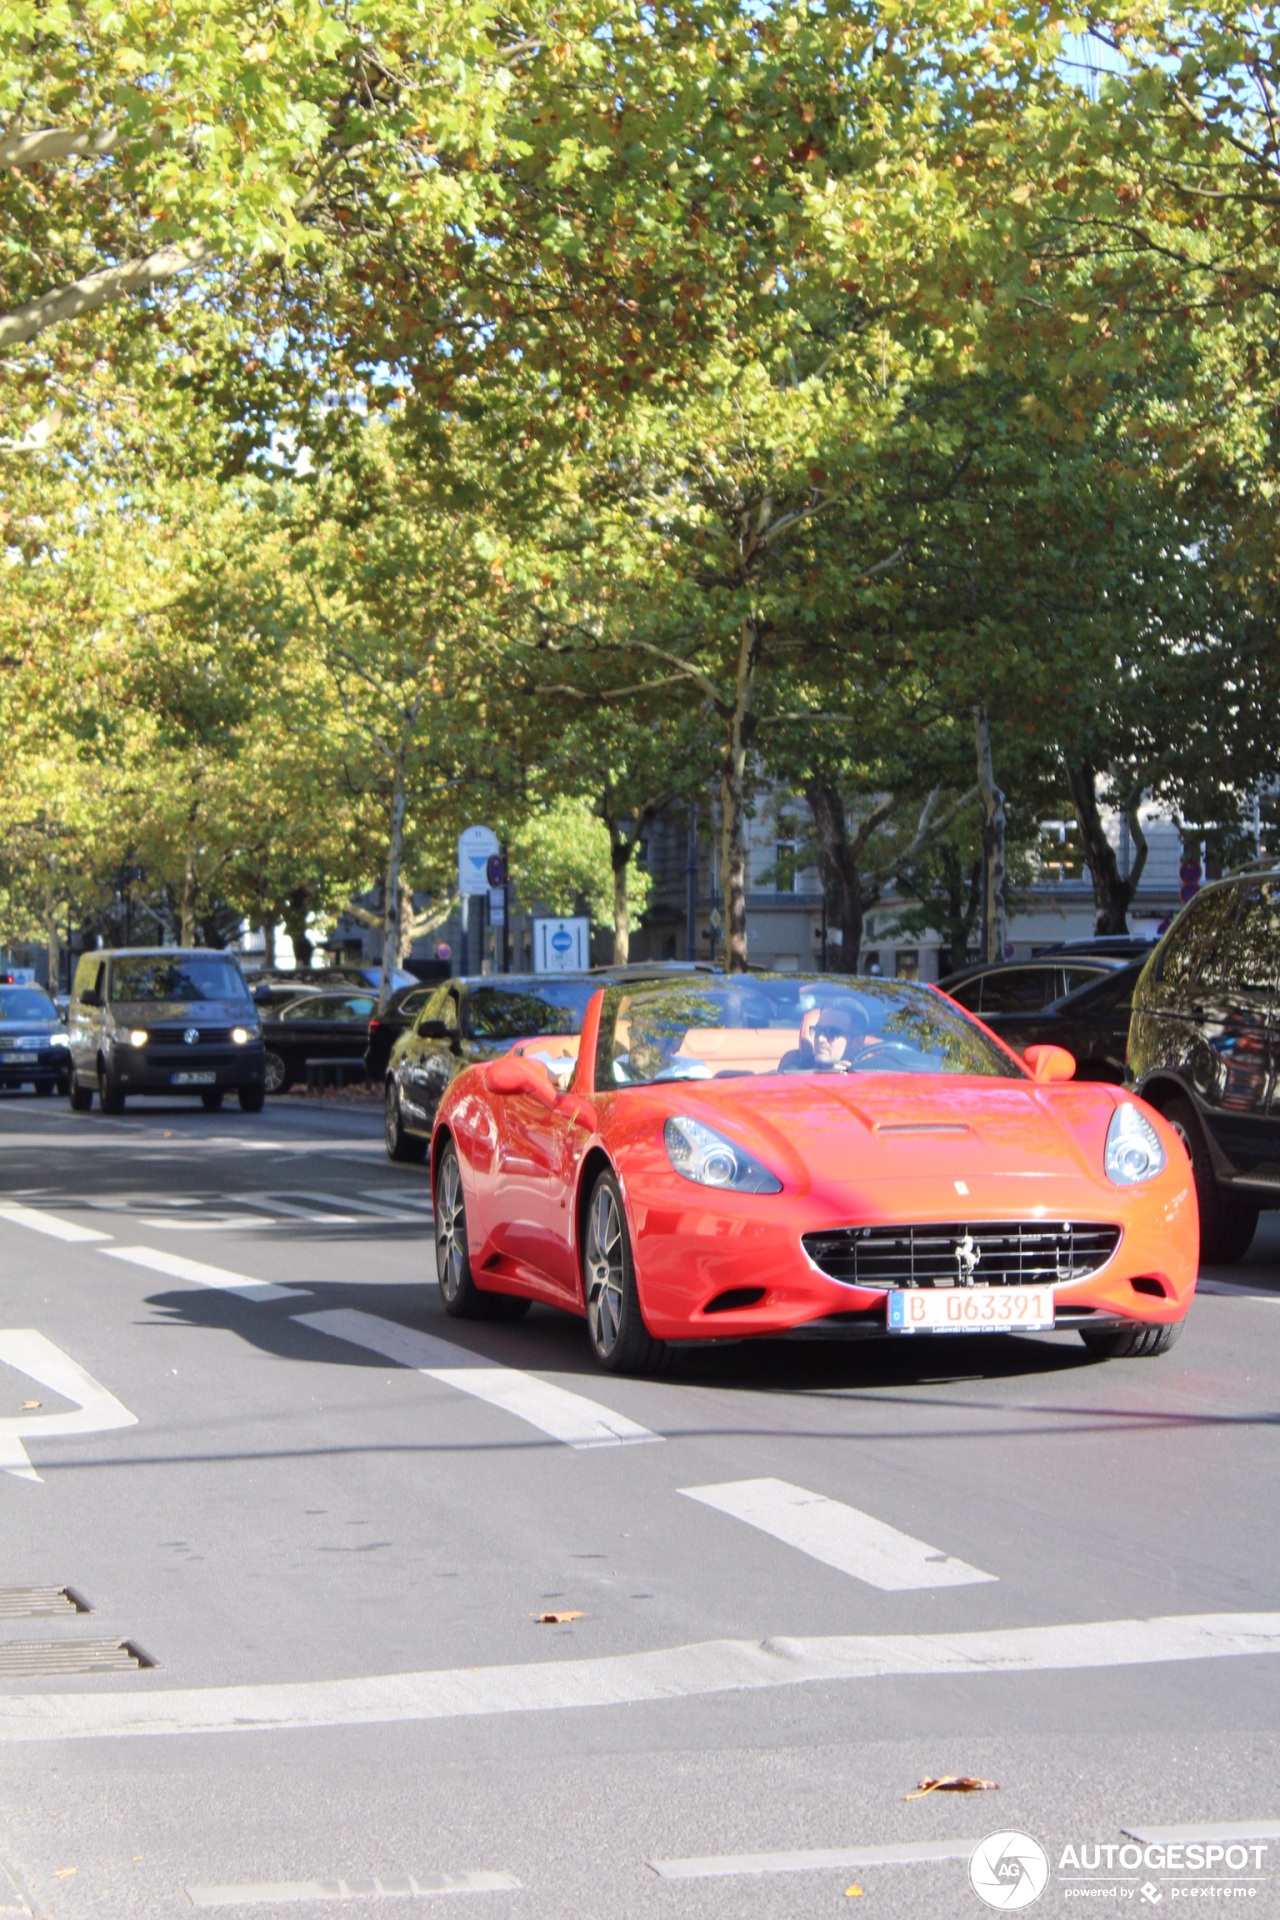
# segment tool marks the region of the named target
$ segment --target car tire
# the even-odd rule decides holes
[[[1176,1097],[1164,1109],[1164,1116],[1183,1142],[1191,1161],[1199,1208],[1201,1262],[1212,1264],[1234,1264],[1243,1258],[1253,1240],[1258,1220],[1258,1208],[1222,1193],[1214,1173],[1202,1125],[1190,1102]]]
[[[86,1112],[91,1109],[93,1098],[93,1088],[81,1086],[73,1073],[68,1088],[68,1097],[71,1110],[75,1112]]]
[[[223,1090],[215,1089],[206,1089],[201,1092],[200,1097],[201,1104],[205,1111],[216,1112],[222,1109],[225,1095]]]
[[[384,1139],[388,1155],[392,1161],[403,1163],[420,1163],[425,1159],[428,1143],[423,1137],[409,1133],[404,1126],[397,1083],[392,1079],[387,1081],[384,1100]]]
[[[265,1102],[265,1088],[259,1087],[242,1087],[238,1093],[238,1100],[241,1111],[248,1113],[258,1113],[263,1110]]]
[[[476,1285],[471,1266],[461,1176],[456,1150],[450,1141],[442,1151],[435,1186],[435,1234],[437,1277],[444,1308],[450,1316],[464,1319],[515,1320],[528,1311],[531,1302],[525,1298],[485,1292]]]
[[[294,1082],[292,1069],[285,1057],[268,1048],[265,1053],[265,1093],[273,1095],[286,1093]]]
[[[1153,1357],[1168,1353],[1181,1337],[1185,1320],[1159,1325],[1149,1324],[1107,1331],[1080,1329],[1080,1336],[1085,1346],[1093,1356],[1099,1359]]]
[[[100,1063],[98,1075],[98,1092],[100,1109],[103,1114],[112,1115],[121,1115],[125,1111],[126,1095],[116,1079],[112,1076],[104,1063]]]
[[[589,1342],[595,1362],[605,1370],[618,1373],[653,1373],[662,1366],[670,1350],[651,1336],[645,1324],[640,1303],[621,1192],[613,1172],[603,1170],[593,1186],[586,1209],[582,1256],[582,1281]]]

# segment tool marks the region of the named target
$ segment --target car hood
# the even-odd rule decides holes
[[[688,1112],[740,1141],[789,1183],[831,1196],[872,1198],[887,1182],[938,1183],[939,1199],[953,1210],[962,1188],[973,1213],[983,1205],[1050,1204],[1048,1185],[1085,1181],[1115,1194],[1102,1169],[1105,1136],[1118,1091],[1093,1083],[1046,1084],[953,1076],[760,1076],[754,1081],[664,1083],[640,1093],[666,1113]]]

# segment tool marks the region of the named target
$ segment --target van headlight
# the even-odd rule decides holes
[[[683,1114],[667,1119],[664,1129],[664,1142],[671,1164],[677,1173],[693,1182],[715,1188],[751,1193],[775,1193],[782,1190],[781,1181],[743,1148],[695,1118]]]
[[[132,1029],[129,1034],[129,1043],[134,1049],[139,1049],[146,1045],[149,1037],[148,1029]]]
[[[250,1031],[242,1026],[236,1026],[231,1031],[231,1040],[238,1045],[244,1045],[248,1043],[251,1037]]]
[[[1115,1109],[1107,1132],[1104,1163],[1107,1175],[1115,1184],[1128,1185],[1141,1183],[1161,1173],[1167,1164],[1166,1155],[1155,1128],[1134,1104],[1125,1101]]]

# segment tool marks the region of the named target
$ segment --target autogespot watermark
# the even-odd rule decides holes
[[[1273,1883],[1268,1842],[1194,1840],[1154,1842],[1127,1841],[1065,1845],[1052,1875],[1050,1857],[1043,1845],[1025,1833],[1009,1830],[989,1835],[975,1847],[969,1861],[969,1884],[988,1907],[1007,1912],[1027,1907],[1038,1900],[1053,1876],[1062,1900],[1134,1902],[1144,1907],[1179,1902],[1252,1901],[1263,1886]]]

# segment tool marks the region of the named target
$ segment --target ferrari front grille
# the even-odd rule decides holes
[[[1099,1222],[974,1222],[895,1226],[849,1227],[806,1234],[801,1243],[812,1262],[831,1278],[848,1285],[878,1289],[964,1285],[994,1286],[1064,1284],[1097,1273],[1114,1254],[1121,1238],[1120,1227]]]

